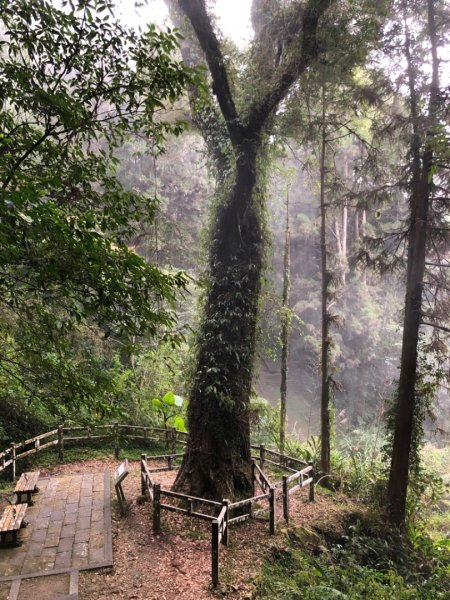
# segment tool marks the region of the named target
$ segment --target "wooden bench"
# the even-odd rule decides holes
[[[16,485],[14,492],[16,495],[16,503],[20,504],[25,502],[31,505],[32,503],[31,495],[38,491],[37,483],[40,473],[38,470],[37,472],[33,472],[23,473],[20,478]],[[23,498],[25,495],[25,499]]]
[[[6,507],[2,516],[0,519],[0,546],[13,545],[19,545],[17,538],[17,534],[21,527],[25,527],[28,524],[23,520],[27,509],[27,504],[17,504]]]

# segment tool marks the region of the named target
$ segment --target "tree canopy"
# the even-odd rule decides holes
[[[114,336],[126,345],[136,336],[167,335],[174,323],[175,292],[187,284],[183,272],[164,272],[137,255],[128,244],[139,220],[152,220],[157,206],[157,197],[123,189],[116,176],[116,148],[129,138],[144,137],[149,152],[160,153],[167,135],[180,133],[184,126],[175,120],[168,121],[161,115],[182,93],[186,85],[201,84],[197,75],[174,57],[179,37],[174,31],[160,32],[151,24],[142,35],[127,29],[114,18],[112,2],[97,1],[63,2],[60,10],[47,1],[31,3],[19,0],[0,2],[0,213],[0,288],[2,349],[0,355],[0,372],[5,381],[20,383],[18,395],[60,395],[64,400],[97,399],[103,411],[109,408],[101,389],[104,380],[87,369],[80,369],[69,341],[79,323],[96,330],[99,340]],[[89,365],[89,352],[84,352],[84,359]]]

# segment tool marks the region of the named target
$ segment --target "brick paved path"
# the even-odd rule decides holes
[[[96,568],[112,565],[111,519],[110,504],[110,481],[108,473],[69,475],[38,479],[39,494],[33,495],[34,505],[28,508],[25,518],[30,525],[21,531],[18,538],[24,543],[18,547],[0,549],[0,582],[10,581],[37,576],[66,573],[74,570]]]

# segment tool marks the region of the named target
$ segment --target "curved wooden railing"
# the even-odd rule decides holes
[[[16,475],[16,469],[17,461],[51,447],[56,447],[61,463],[64,459],[64,451],[66,443],[101,440],[109,440],[114,448],[115,457],[118,458],[123,441],[127,439],[132,440],[140,440],[144,442],[159,442],[165,444],[172,454],[176,454],[177,445],[186,445],[187,433],[173,428],[169,429],[115,423],[111,424],[88,426],[68,426],[60,425],[55,429],[37,436],[15,443],[0,453],[0,473],[11,466],[11,477],[14,482]]]

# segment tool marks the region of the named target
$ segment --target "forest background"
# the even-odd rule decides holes
[[[187,99],[179,98],[173,109],[162,113],[176,130],[178,116],[189,124],[177,138],[168,140],[163,154],[156,143],[140,136],[126,137],[114,148],[115,174],[125,190],[152,200],[152,220],[135,220],[132,232],[127,232],[126,246],[169,275],[184,269],[190,278],[179,285],[187,290],[171,303],[177,318],[176,336],[168,335],[170,321],[160,323],[159,340],[146,337],[137,328],[125,340],[82,315],[82,325],[69,329],[63,317],[50,327],[44,318],[38,331],[27,331],[14,314],[14,303],[4,309],[2,330],[4,355],[0,364],[2,383],[0,438],[5,448],[11,441],[37,433],[61,421],[79,423],[118,417],[136,423],[172,423],[185,412],[161,401],[168,391],[186,399],[192,366],[192,346],[198,318],[198,300],[204,288],[205,252],[213,185],[207,150],[190,119]],[[341,84],[330,101],[329,126],[336,134],[330,145],[331,164],[327,166],[327,251],[333,276],[333,294],[328,307],[334,313],[330,356],[333,405],[334,459],[362,454],[377,456],[384,439],[385,419],[396,387],[401,341],[401,328],[404,299],[404,248],[401,241],[386,245],[383,241],[393,238],[407,218],[408,202],[397,168],[404,165],[407,151],[397,121],[406,120],[403,103],[404,76],[401,58],[388,78],[385,67],[392,67],[392,56],[381,58],[374,47],[370,65],[353,69],[352,80]],[[270,145],[271,163],[267,226],[273,252],[267,261],[258,340],[258,353],[253,408],[259,420],[259,438],[278,444],[279,420],[277,405],[280,395],[281,323],[287,311],[290,322],[287,405],[291,446],[310,439],[310,452],[318,454],[315,439],[320,430],[320,407],[318,401],[320,385],[321,300],[320,211],[320,154],[317,148],[320,86],[306,77],[281,109],[279,123]],[[423,334],[421,361],[429,384],[436,393],[426,417],[427,438],[438,447],[445,445],[450,427],[445,336],[428,331]],[[289,219],[290,259],[290,306],[282,307],[283,268],[287,215]],[[238,70],[246,65],[246,49],[223,37],[229,62]],[[372,240],[382,241],[383,261],[367,250]],[[23,351],[23,342],[40,349],[40,353]],[[62,344],[55,344],[55,325],[61,334]],[[446,315],[441,316],[441,334],[445,333]],[[363,255],[377,268],[362,264]]]

